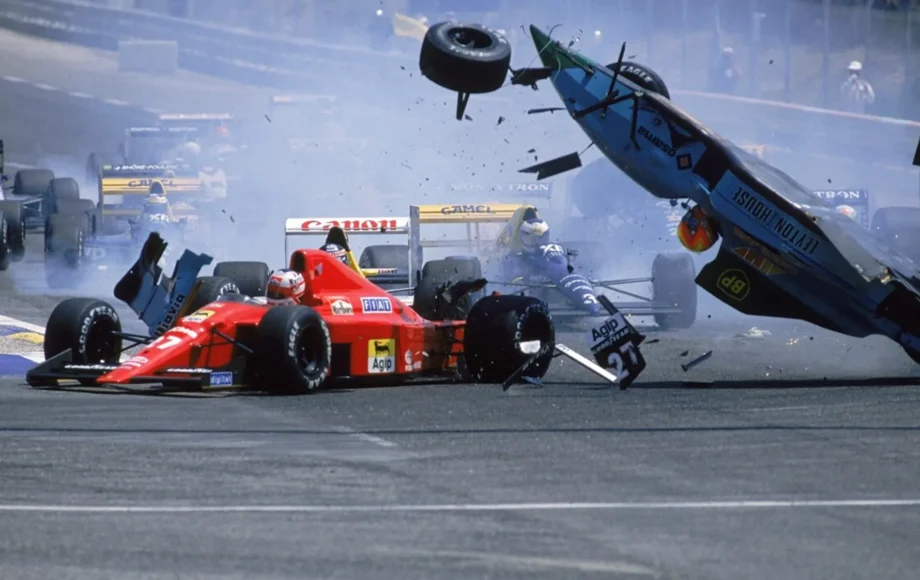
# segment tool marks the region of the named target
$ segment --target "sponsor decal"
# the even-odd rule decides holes
[[[116,369],[119,365],[91,364],[68,364],[64,366],[64,369],[69,370],[94,370],[107,371]]]
[[[618,312],[599,325],[592,328],[589,332],[588,343],[593,354],[606,350],[622,341],[631,334],[632,329],[621,312]]]
[[[777,253],[739,228],[735,227],[733,232],[738,238],[775,265],[789,274],[797,274],[802,265],[783,258]]]
[[[830,200],[848,200],[853,201],[866,199],[868,196],[868,190],[817,190],[812,192],[813,194],[823,199]]]
[[[750,264],[756,269],[767,276],[778,274],[785,273],[783,269],[758,252],[755,248],[747,247],[740,247],[733,250],[736,254]]]
[[[152,183],[159,182],[163,186],[167,188],[176,185],[173,179],[137,179],[136,180],[132,180],[127,183],[127,187],[132,188],[147,188],[154,184]]]
[[[185,374],[210,374],[214,371],[212,369],[194,368],[183,368],[180,367],[176,368],[171,368],[165,369],[164,373]]]
[[[233,372],[214,372],[210,374],[209,381],[209,386],[213,387],[224,386],[233,386]]]
[[[678,170],[682,170],[681,171],[689,169],[692,167],[692,158],[690,154],[683,154],[676,157]]]
[[[179,293],[178,292],[166,310],[163,320],[155,327],[153,335],[157,336],[162,334],[169,329],[179,312],[187,297],[186,295]]]
[[[376,297],[367,298],[365,297],[361,297],[362,305],[362,311],[367,314],[384,313],[392,313],[392,304],[390,298]]]
[[[394,275],[398,273],[398,268],[365,268],[367,269],[362,269],[362,271],[366,277],[374,277],[379,276]]]
[[[331,304],[331,308],[333,315],[353,315],[354,313],[353,307],[350,301],[345,298],[333,298]]]
[[[463,213],[486,214],[494,213],[490,205],[449,205],[441,207],[440,213],[447,215]]]
[[[183,322],[201,323],[215,314],[214,310],[198,310],[192,314],[183,318]]]
[[[368,373],[375,374],[395,373],[395,363],[396,341],[392,339],[377,339],[368,341]]]
[[[149,361],[146,357],[142,356],[134,356],[121,363],[120,368],[136,368],[148,363]]]
[[[744,300],[748,295],[750,291],[750,282],[748,277],[745,272],[739,269],[728,269],[721,274],[717,281],[717,285],[720,290],[729,297],[739,302]]]
[[[181,326],[177,326],[169,330],[168,334],[172,333],[177,334],[182,334],[192,339],[196,339],[198,336],[198,332],[192,330]]]
[[[489,184],[461,182],[451,184],[450,189],[454,191],[481,191],[516,192],[550,192],[552,187],[552,183],[507,183]]]
[[[650,132],[648,128],[640,126],[638,131],[639,135],[643,137],[670,157],[674,157],[676,153],[675,149],[658,137]]]
[[[364,232],[398,229],[398,222],[394,219],[353,219],[331,220],[321,220],[309,219],[302,222],[300,229],[303,231],[327,231],[333,227],[338,227],[348,232],[366,231]]]
[[[784,217],[778,212],[770,207],[756,196],[739,186],[731,197],[734,202],[753,218],[762,223],[791,245],[803,253],[812,254],[820,245],[818,239],[802,228],[795,222]]]

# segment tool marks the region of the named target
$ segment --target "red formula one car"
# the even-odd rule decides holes
[[[31,386],[54,386],[62,379],[76,380],[85,385],[158,384],[196,389],[249,387],[270,392],[309,392],[343,379],[383,379],[386,383],[420,376],[508,385],[522,377],[540,379],[546,372],[556,349],[554,325],[544,303],[534,298],[519,296],[488,296],[465,308],[463,298],[485,285],[485,280],[467,280],[435,287],[422,281],[415,291],[432,293],[424,302],[440,304],[427,319],[324,251],[303,249],[292,252],[289,267],[304,274],[306,291],[301,305],[271,306],[262,299],[227,292],[221,279],[197,278],[200,268],[211,261],[210,257],[185,251],[172,278],[165,278],[157,264],[167,244],[151,233],[139,260],[115,288],[115,296],[129,304],[151,330],[145,337],[124,333],[116,309],[101,300],[77,298],[63,301],[54,309],[47,324],[44,348],[47,360],[26,374]],[[134,356],[122,361],[123,342],[146,345]]]

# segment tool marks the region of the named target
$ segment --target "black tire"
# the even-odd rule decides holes
[[[232,280],[225,277],[212,276],[208,277],[200,277],[198,290],[192,297],[188,304],[187,312],[192,313],[215,301],[222,296],[228,294],[242,294],[237,284]]]
[[[46,215],[54,213],[63,213],[58,207],[58,203],[70,200],[80,200],[79,186],[76,179],[69,177],[63,178],[54,178],[50,182],[43,205],[43,209]]]
[[[433,25],[428,29],[421,47],[419,63],[421,73],[434,83],[452,91],[463,93],[487,93],[496,91],[503,86],[510,66],[511,48],[507,40],[495,31],[477,24],[453,22],[443,22]]]
[[[53,289],[73,289],[79,285],[85,273],[83,267],[86,236],[84,227],[79,223],[62,223],[55,226],[51,235],[46,238],[44,267],[47,285]]]
[[[440,290],[444,284],[453,281],[472,281],[482,278],[482,267],[478,258],[472,257],[457,258],[431,261],[424,264],[421,279],[414,290],[412,308],[422,317],[431,321],[456,320],[464,320],[479,297],[475,294],[468,294],[459,299],[456,304],[451,305],[442,299]]]
[[[542,346],[549,346],[527,371],[526,376],[540,378],[546,374],[554,354],[555,328],[547,304],[533,297],[510,295],[492,295],[478,301],[469,314],[464,334],[464,358],[466,379],[473,382],[488,383],[503,383],[533,355],[521,352],[521,343],[538,340]]]
[[[214,277],[223,277],[231,280],[237,285],[239,293],[249,296],[265,296],[267,283],[271,273],[270,267],[265,262],[251,261],[229,261],[216,263],[213,273]]]
[[[270,309],[260,321],[257,332],[255,361],[259,387],[276,394],[295,394],[311,392],[321,388],[330,376],[332,360],[332,342],[328,327],[320,315],[310,307],[299,306],[280,306]]]
[[[671,99],[668,87],[664,81],[655,71],[648,67],[634,62],[624,61],[621,66],[620,71],[620,75],[640,86],[644,90],[658,94],[669,100]],[[606,66],[612,71],[616,68],[617,63],[612,63]]]
[[[0,213],[6,225],[6,239],[7,247],[11,261],[18,262],[24,258],[25,250],[26,229],[22,203],[15,201],[0,201]]]
[[[409,258],[409,245],[373,245],[365,247],[360,256],[358,262],[358,266],[363,269],[380,268],[395,268],[403,270],[408,268]]]
[[[6,271],[9,267],[11,260],[7,237],[7,224],[5,220],[0,219],[0,271]]]
[[[695,322],[697,314],[698,288],[695,281],[696,275],[695,266],[690,255],[682,253],[667,253],[657,255],[653,261],[652,270],[653,301],[675,306],[681,309],[678,313],[654,314],[654,320],[662,330],[690,328]]]
[[[14,179],[14,190],[16,194],[32,197],[41,197],[45,195],[50,187],[50,183],[55,177],[53,171],[42,169],[26,169],[16,172]]]
[[[121,320],[114,308],[106,302],[88,298],[73,298],[62,301],[54,308],[47,323],[43,346],[45,359],[49,359],[69,349],[72,349],[72,364],[118,364],[122,348],[122,339],[113,333],[121,332]],[[93,379],[82,379],[80,384],[89,385],[96,384]],[[41,386],[34,384],[30,381],[31,386]]]
[[[97,213],[95,204],[91,200],[83,199],[75,199],[69,198],[56,200],[54,204],[55,211],[48,216],[50,217],[63,214],[72,216],[73,221],[78,221],[83,224],[87,234],[95,234],[97,225],[96,216]]]
[[[44,231],[45,239],[45,247],[46,253],[57,253],[52,242],[56,238],[56,233],[64,228],[72,226],[77,228],[83,232],[84,238],[90,233],[90,220],[89,216],[81,212],[72,213],[68,212],[51,214],[46,218]],[[65,236],[64,241],[71,239]]]

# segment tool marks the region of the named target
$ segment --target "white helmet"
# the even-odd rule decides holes
[[[836,209],[848,217],[856,221],[858,218],[858,213],[856,209],[851,206],[847,205],[839,205]]]
[[[183,157],[190,158],[195,158],[201,154],[201,146],[197,143],[193,141],[187,141],[182,145],[180,150]]]
[[[294,305],[299,304],[305,292],[305,281],[302,274],[293,270],[279,270],[272,273],[268,282],[266,294],[267,302],[272,305]]]
[[[526,220],[521,226],[520,231],[520,239],[524,250],[528,252],[534,252],[542,245],[548,244],[549,236],[549,226],[544,220],[537,218]]]
[[[858,72],[862,70],[863,66],[861,62],[857,60],[853,60],[855,61],[851,61],[848,67],[848,70],[852,72]]]

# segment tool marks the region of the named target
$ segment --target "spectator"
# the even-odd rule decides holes
[[[721,49],[719,57],[710,71],[708,85],[707,89],[711,92],[730,94],[734,94],[740,74],[740,72],[735,63],[733,47],[726,46]]]
[[[841,84],[841,91],[844,101],[845,109],[851,112],[861,113],[865,113],[867,107],[872,105],[875,101],[875,93],[873,88],[870,83],[861,76],[863,66],[860,61],[852,61],[848,67],[849,77]]]

